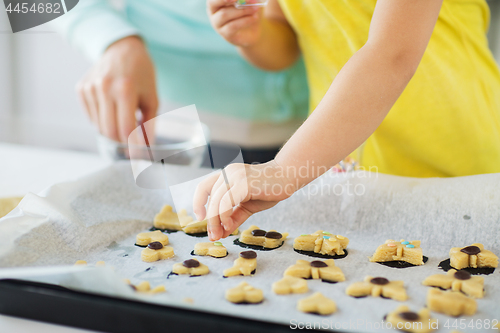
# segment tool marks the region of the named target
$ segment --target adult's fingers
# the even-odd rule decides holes
[[[202,221],[206,216],[206,212],[205,205],[207,202],[213,187],[220,175],[220,172],[213,174],[202,181],[198,184],[194,194],[193,203],[193,210],[196,217],[198,221]]]
[[[117,115],[118,135],[121,142],[128,142],[128,138],[130,134],[137,126],[135,113],[138,108],[138,103],[139,99],[136,92],[133,87],[133,83],[128,79],[122,79],[116,83],[115,92],[117,111]]]
[[[209,14],[213,14],[219,10],[220,8],[231,5],[232,7],[237,0],[207,0],[207,10]]]
[[[219,10],[212,15],[212,21],[215,29],[219,29],[223,26],[235,20],[241,19],[241,18],[255,14],[259,9],[258,7],[250,7],[242,9],[238,9],[233,6],[227,7],[223,9]]]
[[[119,141],[118,129],[117,128],[116,109],[111,92],[111,81],[106,78],[102,78],[96,85],[95,89],[96,93],[96,97],[98,104],[99,120],[101,133],[107,137],[112,139],[116,141]]]

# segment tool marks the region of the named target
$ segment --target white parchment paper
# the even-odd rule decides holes
[[[52,283],[70,288],[145,301],[291,325],[313,325],[317,328],[359,332],[394,331],[383,325],[382,317],[402,303],[417,311],[424,306],[428,287],[421,285],[422,280],[430,275],[444,272],[437,267],[439,262],[447,258],[450,248],[480,242],[495,253],[500,255],[500,174],[483,175],[445,179],[415,179],[364,172],[344,174],[328,173],[274,208],[251,217],[241,229],[254,224],[263,229],[290,233],[289,238],[281,248],[271,251],[258,251],[258,266],[255,276],[223,278],[222,271],[231,266],[243,249],[233,244],[234,236],[221,240],[230,253],[227,258],[195,257],[210,267],[210,274],[200,277],[175,276],[167,277],[174,263],[193,258],[190,254],[197,242],[209,240],[189,236],[181,232],[169,234],[170,243],[176,254],[174,258],[153,263],[141,262],[140,255],[142,248],[134,246],[136,234],[151,227],[154,216],[164,204],[173,204],[167,191],[142,189],[136,186],[128,163],[115,165],[74,182],[54,185],[42,193],[27,195],[16,209],[0,221],[0,278],[15,278]],[[276,295],[271,290],[272,283],[280,279],[285,269],[299,259],[314,260],[292,251],[293,238],[301,234],[314,232],[319,229],[349,237],[349,256],[335,261],[347,277],[345,282],[333,284],[310,280],[308,294]],[[401,269],[391,268],[367,261],[375,249],[387,239],[421,240],[424,253],[430,259],[424,266]],[[403,303],[387,299],[369,297],[357,299],[345,295],[345,289],[351,283],[362,280],[367,274],[405,282],[410,300]],[[477,300],[478,314],[466,318],[468,326],[473,319],[473,325],[460,330],[464,332],[492,332],[483,325],[487,320],[500,319],[500,274],[498,268],[493,274],[485,276],[485,298]],[[296,310],[296,301],[318,291],[337,302],[338,312],[326,317],[302,313]],[[234,305],[223,299],[226,289],[237,286],[243,280],[264,291],[265,301],[258,305]],[[139,296],[121,281],[126,277],[135,284],[147,280],[154,286],[164,284],[168,292],[155,296]],[[438,319],[441,333],[451,331],[456,319],[436,313],[431,314]],[[187,191],[184,198],[176,198],[176,203],[182,202],[190,212],[191,191]],[[72,267],[75,260],[87,260],[89,267]],[[90,267],[101,259],[107,263],[105,268]],[[191,304],[185,301],[188,297],[195,301]]]

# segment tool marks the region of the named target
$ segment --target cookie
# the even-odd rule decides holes
[[[427,277],[423,282],[423,285],[427,286],[436,287],[444,289],[450,289],[454,291],[458,291],[462,292],[468,296],[476,298],[482,298],[484,295],[484,278],[477,276],[472,276],[469,272],[461,270],[462,271],[458,271],[451,269],[445,274],[438,274]]]
[[[319,230],[312,234],[304,234],[294,239],[293,247],[297,252],[311,255],[314,253],[326,256],[337,257],[343,256],[346,254],[345,250],[349,242],[349,239],[340,235],[334,235],[326,231]]]
[[[390,298],[399,301],[404,301],[408,299],[404,285],[404,281],[390,281],[387,279],[382,277],[378,277],[372,278],[371,276],[367,276],[363,282],[357,282],[350,285],[346,290],[346,294],[355,297],[363,297],[368,296]]]
[[[223,271],[223,277],[227,277],[240,275],[247,276],[254,274],[256,269],[257,263],[257,253],[254,251],[244,251],[239,254],[239,258],[234,261],[234,266]]]
[[[154,228],[162,230],[166,230],[175,231],[182,230],[177,213],[174,212],[172,206],[168,205],[164,205],[161,210],[154,218]]]
[[[329,315],[335,313],[337,309],[336,305],[334,301],[324,296],[319,292],[317,292],[312,295],[306,298],[299,300],[297,304],[297,310],[307,313],[314,313],[322,315]]]
[[[74,265],[77,266],[86,266],[87,264],[87,262],[83,260],[77,260]],[[96,261],[95,267],[101,267],[105,266],[105,262],[103,261],[98,261],[97,263]]]
[[[423,252],[420,246],[420,241],[408,241],[402,240],[399,242],[392,240],[387,240],[384,244],[379,246],[376,250],[374,254],[370,259],[371,262],[379,262],[402,261],[416,266],[424,264]]]
[[[253,225],[249,227],[249,229],[245,230],[241,233],[240,238],[233,243],[245,247],[250,247],[254,249],[263,250],[269,250],[274,249],[279,247],[283,244],[285,240],[289,233],[284,233],[282,234],[273,230],[267,231],[260,229],[257,226]]]
[[[151,242],[141,253],[141,257],[142,261],[148,262],[152,262],[160,260],[172,258],[174,255],[174,249],[170,246],[164,246],[159,242]]]
[[[148,294],[154,294],[163,293],[167,291],[163,285],[159,285],[155,288],[151,289],[150,283],[148,281],[144,281],[140,283],[137,285],[133,285],[129,282],[131,281],[126,280],[126,283],[130,285],[136,292]]]
[[[169,244],[169,240],[167,235],[163,233],[159,230],[154,231],[141,233],[139,233],[136,237],[136,241],[135,245],[142,247],[146,247],[149,244],[156,241],[160,242],[163,246],[165,246]]]
[[[418,313],[410,311],[409,306],[401,305],[394,311],[388,314],[384,319],[386,322],[391,323],[393,328],[397,328],[403,331],[414,333],[425,333],[430,332],[438,328],[438,320],[430,317],[430,310],[423,308]]]
[[[172,273],[175,274],[181,275],[182,274],[188,274],[191,276],[198,276],[205,275],[209,273],[209,268],[195,259],[189,259],[181,263],[177,263],[173,265]]]
[[[264,298],[263,293],[261,289],[257,289],[245,282],[241,282],[239,285],[226,291],[225,296],[228,301],[237,304],[246,304],[244,303],[254,304],[261,303]]]
[[[323,261],[317,260],[311,262],[304,260],[297,260],[296,264],[291,266],[284,271],[284,276],[290,276],[307,279],[321,279],[322,281],[335,283],[345,281],[345,277],[341,269],[336,266],[333,259],[328,259]]]
[[[466,296],[460,292],[454,291],[442,291],[438,289],[433,288],[428,291],[427,297],[427,301],[426,305],[430,310],[441,313],[451,316],[470,315],[474,315],[477,309],[477,304],[475,300],[471,298]]]
[[[202,220],[204,221],[193,221],[188,224],[185,225],[182,229],[186,234],[193,235],[198,235],[201,237],[203,237],[207,235],[207,220]]]
[[[304,293],[308,291],[307,281],[303,279],[291,276],[284,276],[281,280],[277,281],[272,284],[272,289],[276,294],[283,295],[295,293]]]
[[[228,254],[227,250],[220,241],[215,241],[217,242],[208,242],[198,243],[196,244],[192,253],[194,255],[205,256],[209,256],[217,258],[221,258],[227,256]]]
[[[458,270],[469,267],[474,268],[494,268],[498,267],[498,257],[492,252],[488,250],[485,250],[483,244],[475,243],[470,246],[464,247],[463,248],[457,247],[452,248],[449,253],[450,259],[450,266]]]

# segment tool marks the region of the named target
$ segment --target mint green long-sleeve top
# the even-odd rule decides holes
[[[303,62],[299,61],[290,69],[275,73],[262,71],[253,67],[240,57],[236,49],[216,33],[211,26],[206,11],[205,0],[127,0],[119,11],[106,0],[81,0],[77,6],[65,15],[55,20],[54,24],[73,46],[81,50],[91,59],[96,60],[110,44],[126,36],[139,35],[145,40],[157,70],[158,90],[160,98],[175,102],[180,105],[196,104],[198,108],[217,115],[246,122],[280,124],[307,117],[308,106],[308,91]]]

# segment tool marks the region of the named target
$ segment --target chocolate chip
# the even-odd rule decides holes
[[[389,283],[389,280],[385,278],[381,277],[375,277],[370,280],[371,283],[377,285],[385,285]]]
[[[399,316],[403,319],[407,321],[416,321],[419,319],[419,315],[417,313],[408,311],[409,312],[403,312],[399,313]]]
[[[481,252],[481,249],[479,247],[475,246],[467,246],[469,247],[465,247],[460,250],[462,252],[469,255],[475,255]]]
[[[310,266],[313,267],[320,268],[329,266],[325,263],[326,262],[316,260],[310,263]]]
[[[455,278],[461,280],[467,280],[471,278],[471,274],[469,272],[462,270],[455,272],[454,275]]]
[[[156,241],[151,243],[148,245],[148,248],[155,250],[158,250],[163,248],[163,244],[160,242]]]
[[[244,251],[239,253],[240,257],[244,259],[253,259],[257,258],[257,253],[254,251]]]
[[[266,231],[264,230],[258,229],[254,229],[256,230],[252,230],[251,234],[253,235],[251,236],[259,237],[264,236],[266,235]]]
[[[281,233],[273,231],[270,231],[265,234],[266,239],[267,238],[274,239],[281,239],[283,237]]]
[[[182,265],[188,268],[195,268],[200,266],[200,264],[197,260],[193,259],[188,259],[190,260],[185,260]]]

